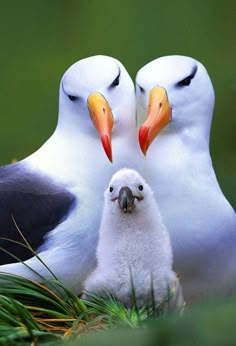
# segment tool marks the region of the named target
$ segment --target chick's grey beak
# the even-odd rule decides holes
[[[131,190],[128,186],[125,186],[120,189],[119,194],[118,200],[120,208],[122,209],[124,213],[131,212],[133,212],[132,211],[134,207],[134,198],[133,194]]]

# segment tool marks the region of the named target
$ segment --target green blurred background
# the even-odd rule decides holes
[[[223,191],[236,209],[236,160],[235,156],[236,142],[235,138],[236,120],[236,72],[235,68],[236,54],[235,29],[236,1],[227,0],[220,2],[208,0],[169,1],[149,0],[66,0],[16,0],[8,1],[0,0],[0,78],[1,82],[0,89],[1,120],[0,133],[0,164],[9,163],[14,158],[21,159],[36,150],[47,139],[54,129],[57,121],[58,93],[59,81],[65,70],[76,61],[89,55],[104,54],[114,56],[123,62],[133,78],[142,65],[160,56],[172,54],[181,54],[191,56],[201,61],[206,67],[211,77],[216,93],[216,104],[211,137],[211,152],[217,176]]]

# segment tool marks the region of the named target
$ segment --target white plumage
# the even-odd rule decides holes
[[[153,194],[150,188],[139,174],[135,170],[127,169],[121,169],[112,178],[105,192],[104,197],[105,201],[99,233],[99,238],[97,250],[97,266],[95,270],[88,278],[85,283],[85,290],[91,292],[101,295],[111,294],[123,303],[128,306],[132,305],[132,289],[131,280],[133,280],[133,284],[138,305],[148,304],[151,300],[152,284],[156,304],[161,301],[168,295],[168,289],[172,289],[177,283],[178,289],[175,298],[175,307],[180,307],[183,302],[181,293],[181,289],[175,274],[172,270],[172,251],[168,233],[162,222],[158,207],[154,199]]]
[[[14,206],[16,213],[25,205],[21,215],[14,216],[19,227],[28,240],[39,236],[39,232],[26,223],[30,220],[34,221],[37,214],[41,210],[48,230],[43,233],[41,243],[35,249],[41,258],[56,276],[69,286],[78,292],[83,281],[94,265],[98,231],[102,209],[102,203],[103,193],[112,174],[127,163],[137,168],[139,151],[136,138],[135,117],[135,96],[133,82],[124,67],[118,60],[105,56],[94,56],[80,61],[71,66],[64,75],[60,84],[59,110],[58,123],[55,131],[51,137],[40,149],[24,160],[14,165],[0,168],[0,190],[2,207],[0,215],[0,225],[8,212],[11,223],[10,213]],[[73,198],[73,205],[65,214],[56,227],[50,224],[50,218],[54,213],[54,203],[48,201],[55,196],[54,185],[59,193],[64,188],[65,195]],[[42,279],[21,263],[13,263],[0,266],[0,271],[15,273],[36,280]],[[52,277],[47,269],[40,263],[35,256],[26,261],[27,265],[46,278]],[[5,210],[4,199],[6,195],[6,189],[9,194],[8,209]],[[112,147],[113,163],[109,161],[102,148],[102,143],[110,159]],[[1,228],[1,236],[9,237],[9,233],[3,236],[9,225]],[[40,196],[40,210],[34,207]],[[44,188],[37,188],[39,178]],[[23,227],[19,220],[19,216],[25,222]],[[20,248],[21,254],[25,255],[25,248]],[[13,233],[18,235],[17,230],[13,226]],[[100,109],[96,110],[97,99]],[[63,197],[60,205],[63,209]],[[28,234],[24,232],[28,225]],[[95,100],[90,96],[95,94]],[[15,244],[11,249],[13,253]],[[43,221],[39,220],[37,225]]]
[[[204,66],[199,62],[191,58],[182,56],[167,56],[155,60],[140,69],[136,77],[137,93],[138,120],[141,124],[149,113],[148,118],[142,126],[139,133],[141,148],[146,155],[145,170],[145,177],[152,187],[157,198],[164,222],[170,232],[174,253],[174,267],[180,277],[186,302],[209,296],[220,295],[225,295],[236,291],[236,217],[235,212],[222,193],[216,178],[209,151],[209,141],[212,116],[214,105],[214,92],[210,79]]]

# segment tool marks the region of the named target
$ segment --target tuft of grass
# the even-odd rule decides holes
[[[35,343],[40,339],[42,340],[57,339],[58,337],[57,335],[48,331],[42,331],[39,324],[29,311],[26,306],[14,299],[6,296],[0,295],[0,344],[3,345],[12,345],[10,344],[24,345],[28,342]]]
[[[0,279],[2,283],[0,287],[0,295],[16,300],[21,302],[39,324],[42,330],[44,329],[44,325],[47,325],[46,329],[48,330],[50,323],[53,330],[53,325],[62,322],[66,325],[75,320],[79,314],[87,312],[87,308],[81,299],[80,299],[69,289],[58,280],[54,280],[46,281],[46,284],[39,283],[16,275],[5,273],[0,273]]]
[[[87,334],[92,331],[105,331],[119,327],[124,326],[131,328],[136,328],[142,325],[142,323],[156,316],[150,306],[139,308],[136,305],[131,308],[127,308],[114,298],[110,296],[102,297],[87,293],[89,297],[89,301],[82,300],[63,284],[58,280],[51,280],[44,283],[39,283],[16,275],[4,273],[0,273],[0,279],[2,283],[0,287],[0,344],[9,344],[10,341],[17,345],[27,341],[33,343],[49,339],[50,342],[62,340],[74,341],[82,335]],[[160,306],[155,306],[155,310],[160,310],[158,313],[165,311]]]

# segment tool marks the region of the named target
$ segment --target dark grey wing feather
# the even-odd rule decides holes
[[[31,171],[26,165],[21,162],[14,164],[0,167],[0,247],[5,249],[21,259],[25,260],[32,257],[32,253],[24,247],[8,240],[1,239],[5,238],[24,243],[24,242],[17,228],[18,227],[34,250],[37,250],[42,244],[47,233],[54,229],[58,225],[67,218],[69,213],[76,203],[76,199],[74,195],[58,184],[55,184],[50,178]],[[16,262],[16,260],[0,249],[0,265],[10,263]]]

